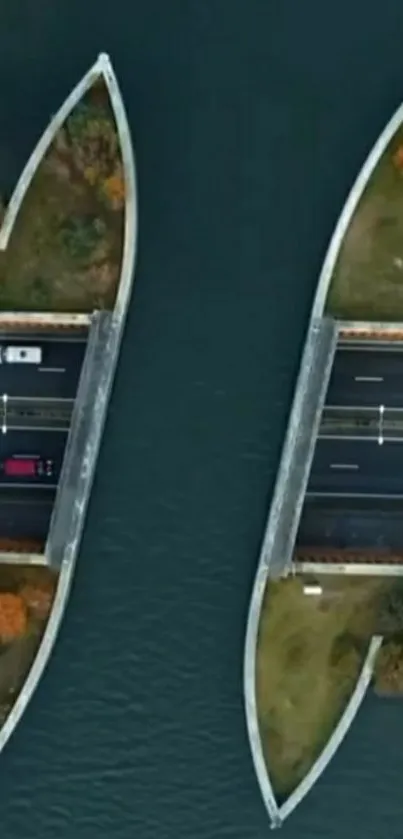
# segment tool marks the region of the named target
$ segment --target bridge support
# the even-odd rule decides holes
[[[312,324],[307,339],[304,350],[292,408],[282,454],[272,503],[265,532],[260,561],[266,565],[269,577],[276,578],[286,576],[292,567],[292,556],[321,417],[336,349],[338,330],[335,321],[330,318],[321,318]]]

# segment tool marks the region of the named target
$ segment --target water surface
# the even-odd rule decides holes
[[[403,8],[396,3],[386,13],[359,0],[343,0],[335,7],[313,0],[303,3],[167,0],[97,2],[3,3],[0,33],[0,93],[1,97],[0,182],[9,190],[46,121],[101,49],[111,53],[123,90],[136,143],[139,173],[140,243],[137,281],[73,595],[55,655],[22,723],[2,757],[2,835],[8,839],[112,839],[219,839],[257,839],[269,833],[249,754],[243,716],[241,673],[245,618],[265,516],[274,479],[310,304],[325,246],[348,188],[367,151],[403,95]],[[402,835],[403,707],[397,703],[370,700],[322,782],[282,831],[289,839],[393,839]]]

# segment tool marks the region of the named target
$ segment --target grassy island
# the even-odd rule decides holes
[[[125,185],[119,137],[107,85],[101,73],[89,90],[79,101],[56,134],[33,176],[14,222],[6,250],[0,252],[0,311],[67,313],[91,313],[97,309],[113,310],[120,277],[124,235]],[[0,718],[0,728],[8,716],[21,691],[40,645],[53,604],[59,575],[42,563],[46,540],[6,538],[4,533],[0,541]],[[33,446],[46,458],[46,443],[35,439]],[[24,419],[20,433],[27,429],[33,434],[37,429]],[[43,410],[42,402],[50,397],[31,396]],[[0,225],[6,211],[0,201]],[[51,432],[47,427],[38,428],[38,432]],[[25,514],[21,503],[21,518]]]
[[[119,278],[122,250],[125,190],[119,138],[107,88],[101,76],[74,109],[57,135],[35,174],[16,220],[7,251],[0,254],[0,309],[9,310],[90,312],[97,308],[113,308]]]
[[[257,676],[256,691],[258,715],[262,742],[269,773],[275,792],[280,798],[286,797],[306,774],[328,740],[355,686],[372,634],[377,631],[381,605],[392,584],[384,578],[356,578],[341,576],[327,576],[319,579],[323,592],[321,596],[309,596],[304,593],[304,584],[309,581],[299,576],[268,582],[261,613],[257,651]]]
[[[339,318],[362,320],[403,320],[403,127],[400,127],[385,150],[373,173],[353,215],[345,236],[334,271],[327,302],[327,312]]]

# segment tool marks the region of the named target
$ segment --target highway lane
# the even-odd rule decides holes
[[[38,336],[28,339],[24,335],[19,338],[11,340],[0,337],[0,346],[24,346],[29,344],[42,347],[43,359],[40,366],[31,364],[5,363],[0,363],[0,396],[5,393],[10,396],[23,397],[33,397],[74,398],[77,388],[83,360],[86,348],[86,342],[82,340],[43,340]]]
[[[358,500],[350,499],[348,503],[342,499],[326,499],[326,503],[321,499],[307,499],[304,505],[297,537],[297,546],[302,547],[317,547],[343,549],[365,548],[399,550],[403,549],[403,500],[382,502],[377,499]]]
[[[34,490],[35,485],[52,486],[56,485],[60,474],[68,434],[59,430],[55,431],[27,430],[21,431],[10,430],[5,434],[0,434],[0,487],[7,485],[14,486],[32,486]],[[1,464],[5,459],[14,455],[37,456],[54,461],[54,473],[52,477],[44,476],[40,478],[30,479],[6,476],[2,473]]]
[[[41,491],[33,490],[15,489],[8,487],[6,491],[0,489],[0,538],[35,540],[46,540],[55,498],[55,491],[47,490]]]
[[[380,446],[376,440],[351,440],[339,438],[325,439],[319,438],[317,442],[308,487],[308,493],[349,494],[403,494],[403,442],[394,442],[386,441]]]
[[[403,352],[394,350],[376,350],[340,349],[336,353],[326,400],[326,405],[375,406],[382,404],[386,406],[403,408]]]
[[[88,339],[88,328],[84,327],[77,328],[71,327],[70,328],[57,326],[55,329],[38,329],[37,331],[17,330],[13,332],[0,330],[0,343],[10,343],[14,342],[19,345],[23,342],[28,342],[36,344],[38,341],[43,342],[71,342],[75,343],[80,342],[86,343]]]

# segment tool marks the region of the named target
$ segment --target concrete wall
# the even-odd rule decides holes
[[[275,490],[264,536],[259,564],[264,563],[271,578],[279,577],[290,570],[296,536],[322,413],[337,343],[337,329],[333,319],[321,319],[312,326],[305,346],[284,445],[278,472]]]
[[[103,311],[93,315],[89,336],[72,417],[70,429],[45,551],[48,563],[55,570],[60,570],[64,558],[69,555],[82,531],[88,496],[97,453],[93,451],[93,437],[92,432],[96,421],[97,403],[97,394],[108,371],[110,359],[107,349],[112,320],[112,313]]]
[[[93,336],[89,352],[94,353],[93,360],[85,362],[80,384],[84,398],[91,389],[93,405],[90,413],[87,400],[85,409],[75,411],[75,421],[78,435],[77,441],[71,442],[62,478],[62,486],[46,549],[47,560],[50,565],[60,567],[57,588],[50,616],[41,644],[22,689],[9,716],[0,731],[0,752],[8,741],[40,680],[56,640],[70,591],[102,436],[132,289],[137,245],[137,194],[134,156],[129,126],[117,80],[108,56],[103,52],[93,66],[52,119],[23,171],[9,204],[0,238],[0,249],[7,242],[23,199],[35,171],[54,136],[72,109],[97,77],[102,74],[108,89],[117,124],[122,154],[126,193],[125,212],[125,231],[119,288],[114,310],[110,315],[95,315],[95,330],[101,330],[103,346]],[[90,388],[86,379],[91,368],[96,375],[96,382]],[[71,506],[73,485],[76,479],[75,491],[80,495]],[[62,533],[66,534],[66,543],[62,542]],[[84,452],[84,456],[79,460],[79,452]]]
[[[0,564],[24,565],[39,566],[47,566],[46,556],[42,553],[28,553],[5,551],[0,551]]]
[[[384,577],[389,576],[398,577],[403,576],[403,562],[401,559],[400,563],[389,563],[389,562],[373,564],[374,563],[327,563],[303,561],[294,563],[293,565],[296,573],[300,573],[316,575],[337,575],[362,576],[366,577],[371,576],[380,576]]]

